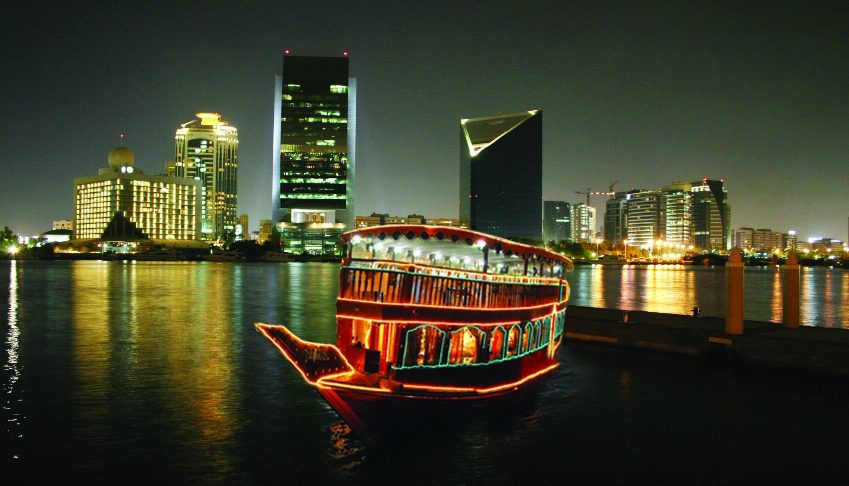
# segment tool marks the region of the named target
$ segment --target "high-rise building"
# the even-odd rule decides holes
[[[354,192],[356,133],[356,79],[349,77],[349,61],[347,50],[342,57],[294,56],[287,49],[283,58],[282,75],[277,77],[275,88],[272,217],[284,236],[285,251],[294,253],[303,252],[305,248],[342,251],[338,240],[313,244],[317,237],[339,240],[343,230],[354,228],[353,196]],[[306,241],[311,243],[289,247],[287,242]]]
[[[523,238],[540,240],[542,236],[542,110],[532,110],[524,112],[461,120],[460,129],[460,220],[474,230],[508,238]]]
[[[628,204],[627,195],[630,192],[617,192],[605,203],[604,234],[604,240],[612,244],[619,244],[624,242],[628,237],[627,225],[628,219]],[[632,192],[640,192],[638,191],[629,191]]]
[[[796,230],[790,230],[783,235],[783,244],[782,246],[785,251],[798,251],[798,238]]]
[[[692,223],[692,196],[690,192],[691,187],[689,183],[679,183],[669,185],[663,188],[660,211],[661,219],[661,237],[666,243],[683,247],[688,247],[693,244]]]
[[[596,209],[592,206],[582,203],[578,203],[570,205],[570,211],[571,241],[586,243],[594,243],[596,238],[595,232],[596,224]]]
[[[249,217],[246,213],[239,216],[239,224],[237,232],[237,237],[242,240],[248,240],[250,235],[249,228]]]
[[[200,180],[145,175],[134,167],[135,161],[133,152],[128,147],[120,146],[112,150],[108,157],[109,167],[101,169],[97,176],[78,178],[74,180],[75,190],[74,219],[75,239],[100,239],[113,219],[133,224],[137,236],[153,239],[167,239],[190,240],[200,239]]]
[[[217,113],[196,113],[197,118],[182,124],[175,134],[176,156],[173,170],[176,177],[201,181],[201,234],[203,240],[221,242],[234,240],[237,223],[237,195],[238,139],[237,129],[229,124]]]
[[[636,248],[654,248],[656,240],[662,237],[663,225],[661,217],[662,192],[646,190],[625,195],[628,202],[627,232],[630,245]]]
[[[563,201],[543,201],[543,242],[559,242],[565,240],[571,240],[571,205]]]
[[[700,181],[693,182],[691,191],[693,199],[693,229],[695,246],[703,250],[726,250],[730,248],[732,235],[730,229],[731,208],[727,201],[727,191],[724,185],[724,180],[712,180],[705,178]]]

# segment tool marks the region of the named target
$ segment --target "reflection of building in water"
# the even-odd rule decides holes
[[[231,311],[242,304],[233,302],[233,267],[211,267],[192,264],[110,263],[93,265],[76,261],[71,270],[73,340],[73,378],[81,385],[75,388],[76,399],[89,406],[74,408],[81,428],[87,434],[103,437],[118,432],[102,429],[108,425],[102,420],[117,407],[124,407],[132,397],[116,396],[124,390],[148,390],[134,406],[163,411],[163,421],[173,424],[185,438],[187,447],[202,449],[223,465],[230,459],[224,445],[235,429],[233,406],[227,400],[233,393],[233,351],[239,347],[239,337],[232,332],[232,323],[242,318]],[[174,287],[197,297],[193,299],[170,299]]]

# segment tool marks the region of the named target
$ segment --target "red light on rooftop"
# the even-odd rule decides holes
[[[287,48],[285,49],[284,50],[284,55],[289,55],[291,54],[291,50]]]
[[[349,51],[345,50],[344,52],[343,50],[343,55],[344,57],[348,57],[349,55]]]

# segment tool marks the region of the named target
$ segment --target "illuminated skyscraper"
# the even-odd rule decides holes
[[[661,235],[665,243],[687,247],[693,244],[692,223],[692,203],[691,184],[684,182],[676,182],[663,188],[661,200]]]
[[[635,248],[654,248],[656,240],[661,238],[663,225],[661,215],[662,193],[658,191],[643,191],[628,193],[626,197],[628,202],[627,229],[629,244]]]
[[[101,169],[97,176],[78,178],[74,180],[75,192],[74,217],[75,239],[100,239],[110,222],[118,216],[121,221],[128,221],[145,237],[152,239],[194,240],[200,238],[200,181],[162,176],[147,176],[134,168],[134,153],[126,147],[120,146],[112,150],[108,157],[109,167]]]
[[[337,239],[343,229],[353,229],[353,186],[355,171],[356,111],[356,80],[349,77],[349,59],[346,52],[342,57],[316,57],[291,55],[287,49],[283,59],[282,76],[278,76],[275,89],[273,175],[273,198],[272,217],[282,233],[289,235],[289,241],[308,241],[291,248],[284,237],[287,252],[321,254],[341,252]],[[334,241],[318,241],[326,238]]]
[[[730,207],[727,202],[727,191],[724,186],[724,180],[710,180],[705,178],[700,181],[693,182],[691,191],[693,210],[692,214],[693,232],[696,247],[705,250],[726,250],[730,248],[733,236],[730,228]]]
[[[582,203],[572,204],[570,214],[571,221],[571,241],[577,242],[590,243],[594,242],[596,238],[595,234],[596,222],[596,210],[593,206]]]
[[[181,125],[175,136],[176,145],[174,171],[175,177],[193,179],[201,181],[201,203],[202,239],[206,241],[233,241],[238,222],[237,209],[238,134],[236,128],[230,125],[217,113],[197,113],[195,119]]]
[[[531,110],[524,112],[461,120],[460,191],[459,212],[461,223],[467,223],[471,229],[507,238],[522,238],[541,240],[542,232],[542,110]]]

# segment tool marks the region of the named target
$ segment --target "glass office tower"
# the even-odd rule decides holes
[[[730,206],[727,201],[727,191],[724,185],[724,180],[712,180],[704,178],[700,181],[693,182],[691,191],[693,212],[692,216],[693,232],[696,247],[708,251],[718,250],[723,251],[729,249],[731,245],[732,234],[730,230],[730,219],[731,213]]]
[[[460,220],[471,229],[511,239],[520,238],[539,241],[542,237],[542,110],[531,110],[525,112],[461,120],[460,193]]]
[[[356,98],[356,81],[349,77],[349,59],[346,54],[341,57],[296,56],[287,54],[283,60],[282,76],[278,76],[275,91],[275,121],[273,168],[273,219],[281,232],[291,235],[290,241],[302,240],[297,232],[303,231],[333,239],[345,229],[353,229],[353,185],[355,162]],[[318,244],[287,248],[295,252],[318,253],[337,253],[341,247],[323,242]]]

